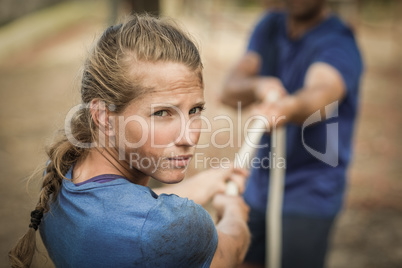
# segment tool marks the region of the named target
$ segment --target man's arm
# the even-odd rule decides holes
[[[213,204],[217,211],[218,216],[220,220],[216,226],[218,234],[218,245],[210,267],[235,267],[242,263],[247,252],[250,242],[250,233],[247,225],[248,213],[248,208],[241,197],[231,197],[222,195],[218,195],[214,198],[214,202]]]
[[[304,83],[304,87],[298,91],[293,95],[294,99],[293,107],[289,107],[290,111],[286,113],[290,116],[289,120],[294,123],[301,124],[312,114],[318,110],[322,109],[327,105],[336,101],[342,100],[346,94],[346,87],[342,77],[338,70],[326,63],[318,62],[311,65],[307,72]]]
[[[257,101],[258,99],[256,94],[256,90],[259,78],[258,75],[261,63],[260,57],[257,53],[249,52],[244,55],[236,65],[229,75],[223,88],[223,91],[221,95],[221,102],[234,108],[237,108],[237,104],[240,100],[243,108]]]
[[[268,116],[285,116],[287,119],[278,121],[279,125],[290,121],[297,124],[302,124],[306,118],[318,110],[322,109],[327,105],[344,97],[346,93],[346,88],[342,77],[338,70],[326,63],[322,62],[318,62],[311,65],[307,71],[303,87],[295,93],[291,95],[287,94],[282,84],[278,79],[267,77],[258,76],[261,59],[257,53],[247,53],[240,61],[231,73],[227,82],[225,85],[221,99],[223,103],[236,108],[238,100],[242,102],[242,106],[247,106],[251,104],[258,104],[258,109],[260,113]],[[273,89],[283,96],[277,101],[272,103],[264,98]]]

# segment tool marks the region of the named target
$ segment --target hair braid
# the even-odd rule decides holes
[[[64,176],[73,163],[75,163],[84,152],[84,149],[76,147],[68,141],[68,139],[64,136],[63,138],[51,146],[47,152],[49,159],[46,169],[38,202],[34,210],[31,214],[31,224],[29,229],[25,235],[19,240],[17,244],[9,253],[9,257],[12,267],[29,267],[32,261],[35,252],[36,242],[36,236],[35,232],[44,213],[49,212],[49,204],[55,201],[63,180]],[[35,225],[31,225],[34,221]]]

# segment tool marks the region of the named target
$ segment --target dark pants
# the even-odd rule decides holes
[[[335,217],[317,217],[302,215],[284,215],[282,225],[282,268],[320,268],[324,267],[330,231],[334,221]],[[245,262],[259,264],[264,264],[265,258],[265,231],[266,227],[265,220],[265,215],[251,209],[249,221],[249,226],[252,236],[251,246],[246,256]]]

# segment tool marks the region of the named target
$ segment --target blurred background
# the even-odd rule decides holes
[[[281,1],[235,0],[152,0],[122,1],[12,0],[0,0],[0,225],[0,267],[8,267],[7,252],[25,232],[29,223],[29,214],[36,202],[39,185],[38,180],[33,180],[27,185],[28,177],[38,168],[43,167],[45,160],[45,145],[50,143],[57,130],[63,127],[65,115],[71,107],[79,102],[80,69],[90,45],[104,29],[122,15],[144,10],[174,18],[193,35],[200,47],[205,68],[204,77],[206,87],[207,117],[225,114],[236,118],[236,113],[218,103],[217,97],[228,72],[245,50],[251,29],[267,7],[277,6]],[[329,0],[331,8],[354,28],[365,62],[365,72],[361,86],[360,112],[355,139],[355,156],[349,174],[349,185],[343,210],[336,225],[328,261],[328,268],[384,268],[402,267],[402,165],[398,158],[402,152],[402,90],[402,0]],[[207,156],[224,157],[234,157],[239,147],[222,150],[211,148],[198,150]],[[230,138],[227,131],[216,135],[215,140],[224,145]],[[40,254],[35,261],[37,267],[53,266]],[[212,121],[214,130],[230,127],[219,121]],[[190,176],[205,167],[194,166],[189,171]],[[208,142],[210,138],[208,134],[201,136],[201,142]],[[241,127],[243,122],[237,122],[234,128]]]

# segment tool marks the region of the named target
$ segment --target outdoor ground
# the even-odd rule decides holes
[[[402,81],[402,53],[400,48],[402,31],[400,18],[393,17],[385,22],[374,24],[360,20],[356,27],[357,36],[365,61],[366,71],[362,81],[361,96],[361,108],[355,140],[355,157],[351,167],[348,191],[343,212],[340,216],[333,234],[333,241],[328,261],[328,268],[387,268],[402,267],[402,166],[397,158],[402,151],[401,135],[402,95],[400,88]],[[16,241],[26,230],[29,223],[29,214],[36,202],[39,183],[33,180],[26,191],[27,177],[45,162],[44,145],[49,143],[56,130],[62,127],[66,113],[79,99],[78,87],[80,67],[89,45],[105,26],[107,21],[107,6],[98,2],[89,6],[85,16],[79,16],[53,33],[23,45],[24,39],[8,52],[0,52],[0,200],[0,267],[8,267],[6,253]],[[244,50],[249,30],[258,17],[260,11],[232,9],[227,11],[217,10],[212,7],[205,12],[199,11],[196,16],[185,12],[180,14],[180,21],[195,36],[201,47],[205,70],[207,110],[206,115],[211,118],[219,114],[228,114],[235,119],[236,113],[217,103],[217,96],[221,89],[225,76]],[[232,157],[238,148],[233,148],[222,150],[211,148],[200,150],[205,156]],[[24,26],[23,36],[29,36],[36,24]],[[223,144],[228,137],[222,134],[215,138]],[[226,127],[217,121],[213,125],[213,129]],[[207,135],[200,140],[205,142],[211,138]],[[190,174],[201,168],[192,167]],[[44,267],[41,258],[37,267]]]

